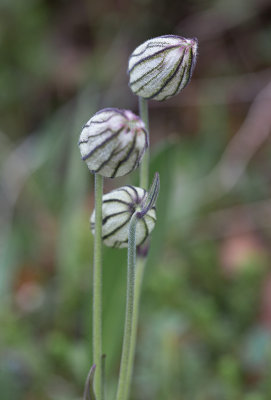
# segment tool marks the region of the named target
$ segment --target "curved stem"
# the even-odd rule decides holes
[[[148,189],[149,181],[149,163],[150,155],[149,148],[147,148],[143,157],[143,159],[140,166],[140,187],[145,189],[147,190]],[[148,141],[150,147],[149,138],[149,126],[148,105],[148,100],[145,99],[141,97],[139,97],[139,114],[141,118],[145,125],[147,131],[148,137]]]
[[[135,212],[132,217],[129,225],[128,248],[128,260],[127,283],[127,288],[126,311],[124,334],[122,353],[120,371],[117,395],[116,400],[124,400],[129,390],[127,387],[128,383],[127,376],[128,367],[130,358],[131,344],[132,332],[132,328],[134,317],[134,297],[135,277],[136,255],[136,232],[137,216],[137,212]]]
[[[95,173],[95,227],[94,250],[93,279],[93,362],[96,366],[94,381],[94,385],[96,400],[103,400],[102,368],[102,206],[103,184],[103,177]]]

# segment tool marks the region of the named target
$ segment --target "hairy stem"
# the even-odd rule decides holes
[[[134,308],[132,326],[130,351],[127,371],[126,374],[127,385],[126,386],[125,400],[129,398],[133,369],[135,354],[137,335],[137,331],[139,315],[139,311],[141,290],[144,273],[146,262],[146,257],[138,259],[136,264],[135,281],[134,304]],[[144,155],[142,162],[140,166],[140,181],[139,186],[147,190],[149,182],[149,149],[147,149]],[[149,141],[149,124],[148,105],[148,101],[140,96],[139,99],[139,114],[141,118],[145,124],[148,136],[148,143]]]
[[[137,212],[135,212],[132,217],[129,225],[128,248],[128,254],[127,287],[126,310],[125,323],[122,353],[120,371],[117,395],[116,400],[124,400],[129,390],[127,386],[129,383],[127,379],[127,372],[129,368],[130,355],[131,347],[132,327],[134,318],[134,298],[135,278],[136,256],[136,236]]]
[[[124,335],[120,373],[117,396],[117,400],[127,400],[129,397],[133,368],[136,344],[137,330],[141,289],[146,261],[147,260],[142,258],[136,263],[136,228],[137,218],[134,213],[130,222],[129,229],[128,252],[128,265],[127,288],[126,318],[125,323],[125,331]],[[149,149],[146,149],[143,159],[140,166],[140,187],[147,190],[149,182]],[[140,116],[145,124],[148,136],[148,144],[149,142],[149,129],[148,106],[148,101],[139,96],[139,110]]]
[[[103,400],[102,366],[102,206],[103,184],[103,178],[101,175],[95,174],[95,228],[94,251],[93,278],[93,362],[96,366],[94,382],[94,385],[96,400]]]
[[[139,257],[136,263],[135,285],[134,290],[134,302],[133,319],[132,324],[131,341],[129,358],[126,378],[127,382],[126,388],[127,388],[125,395],[125,400],[129,398],[133,369],[135,354],[137,334],[137,329],[139,314],[139,310],[141,290],[142,283],[146,262],[146,258]]]

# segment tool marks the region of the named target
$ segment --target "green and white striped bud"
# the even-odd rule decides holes
[[[129,85],[133,93],[146,99],[152,99],[162,101],[167,99],[177,94],[189,83],[195,66],[197,53],[198,43],[196,38],[188,39],[174,35],[165,35],[148,40],[136,48],[129,58],[128,72],[129,74]]]
[[[84,126],[81,133],[79,141],[79,146],[82,158],[87,164],[92,173],[97,173],[103,176],[112,178],[126,175],[137,168],[148,145],[147,133],[143,121],[129,110],[122,110],[114,108],[106,108],[96,113]]]
[[[128,185],[115,190],[103,196],[102,209],[102,237],[104,244],[110,247],[124,248],[128,246],[128,237],[129,223],[134,212],[137,211],[141,212],[144,206],[146,200],[147,192],[141,188]],[[136,228],[136,246],[143,244],[155,226],[156,216],[155,205],[151,205],[153,206],[138,220]],[[95,235],[95,211],[94,209],[90,220],[92,233]]]

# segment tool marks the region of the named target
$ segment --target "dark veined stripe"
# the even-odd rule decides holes
[[[156,58],[157,55],[164,53],[162,52],[167,52],[173,48],[176,48],[180,46],[181,45],[172,45],[174,46],[169,46],[152,54],[141,59],[134,64],[128,71],[128,73],[131,73],[135,67],[148,60],[152,58]]]
[[[170,98],[175,95],[179,92],[181,86],[182,86],[184,75],[186,68],[187,67],[183,67],[181,75],[178,83],[176,88],[173,93],[169,94],[164,96],[160,101],[163,101],[169,98]]]
[[[186,67],[184,71],[183,81],[182,84],[182,88],[186,87],[190,80],[190,72],[188,67]]]
[[[113,235],[121,229],[126,225],[129,223],[131,216],[130,214],[126,221],[119,226],[114,229],[114,230],[103,236],[102,237],[103,241],[104,240],[108,238]]]
[[[78,143],[78,145],[80,145],[84,143],[88,143],[89,139],[85,139],[87,140],[80,140]]]
[[[111,112],[115,112],[120,114],[125,117],[125,114],[123,110],[116,108],[112,107],[109,107],[105,108],[95,113],[95,115],[91,118],[93,118],[98,115],[102,113]]]
[[[111,178],[114,178],[116,176],[117,172],[123,163],[125,163],[130,157],[130,156],[134,149],[136,145],[137,135],[134,135],[134,138],[132,144],[127,153],[123,159],[119,161],[115,169],[114,170],[113,175],[112,173]]]
[[[109,215],[104,218],[103,217],[102,224],[103,226],[110,218],[126,213],[130,211],[126,210],[123,210],[125,211],[122,211],[112,214]]]
[[[180,78],[180,80],[176,89],[173,94],[166,96],[165,99],[169,97],[171,97],[175,95],[181,89],[179,88],[184,89],[190,81],[192,74],[192,73],[190,74],[188,66],[186,66],[183,68],[183,72]],[[188,71],[188,75],[187,77],[187,73]]]
[[[96,170],[92,170],[93,173],[96,173],[101,171],[106,165],[106,164],[110,162],[112,158],[116,156],[123,151],[123,148],[119,148],[121,147],[120,144],[117,148],[112,151],[109,157],[109,158],[102,162],[102,163]]]
[[[147,75],[151,73],[158,68],[159,70],[160,65],[161,67],[164,61],[164,57],[159,64],[150,70],[145,73],[135,80],[131,82],[129,82],[129,86],[131,86],[137,83]]]
[[[145,231],[145,234],[142,240],[138,245],[139,246],[143,244],[149,235],[149,230],[145,220],[143,216],[143,219],[141,219],[142,224],[143,223]]]
[[[155,224],[157,220],[156,218],[152,216],[147,213],[147,215],[146,213],[144,217],[149,217]]]
[[[184,51],[180,60],[177,64],[177,66],[174,71],[167,79],[160,88],[155,93],[148,97],[146,98],[151,99],[153,98],[162,92],[163,90],[176,75],[183,61],[184,55],[185,52]]]
[[[193,60],[194,59],[193,54],[192,48],[188,49],[190,50],[189,53],[188,63],[187,63],[190,74],[189,73],[190,77],[188,78],[192,78],[191,77],[193,70],[194,65]]]
[[[89,143],[87,142],[91,139],[89,138],[94,138],[104,134],[107,132],[109,132],[113,133],[112,129],[110,128],[106,128],[106,129],[97,134],[93,135],[88,135],[88,138],[85,140],[79,140],[78,145],[82,144],[83,143]]]
[[[119,151],[120,146],[120,144],[118,147],[111,152],[109,157],[104,161],[101,164],[97,169],[91,171],[94,173],[101,171],[111,159],[123,151],[122,147]]]
[[[137,89],[131,87],[132,85],[129,85],[131,88],[134,93],[136,94],[138,93],[147,86],[154,80],[157,79],[157,75],[158,77],[161,71],[159,69],[158,73],[148,80],[148,82],[147,82],[142,85]],[[160,69],[162,69],[161,67]]]
[[[187,66],[188,73],[187,80],[185,86],[190,82],[193,72],[195,65],[195,58],[193,56],[193,52],[191,47],[190,50]]]
[[[178,83],[176,88],[172,94],[168,95],[163,99],[165,100],[167,98],[171,97],[177,94],[182,84],[186,68],[186,66],[184,66],[182,72]]]
[[[112,158],[115,154],[114,155],[115,151],[114,149],[110,154],[110,156],[100,164],[100,165],[96,170],[92,170],[93,173],[98,173]]]
[[[104,120],[100,120],[96,121],[92,119],[95,117],[95,116],[92,118],[91,123],[92,124],[100,124],[105,123],[107,122],[115,116],[115,114],[113,114],[109,116],[110,117]]]
[[[101,171],[107,166],[107,163],[110,163],[114,157],[116,157],[119,153],[123,152],[123,149],[122,149],[115,152],[113,149],[113,154],[111,153],[109,158],[102,163],[97,170],[93,170],[90,172],[97,173],[95,172],[103,174],[105,172]],[[110,171],[112,168],[113,167],[109,165]],[[111,178],[111,176],[108,176],[108,178]],[[113,163],[115,162],[114,160]]]
[[[111,136],[105,140],[93,149],[86,155],[83,158],[82,156],[82,160],[86,160],[94,154],[97,150],[101,148],[112,140],[119,135],[123,128],[122,128],[119,130]]]
[[[141,150],[141,153],[145,151],[149,146],[148,138],[148,134],[145,128],[141,128],[141,134],[142,132],[144,133],[145,141],[145,148]],[[138,155],[138,152],[137,153]]]
[[[145,83],[137,89],[135,90],[134,88],[134,93],[137,93],[141,91],[144,87],[149,85],[151,81],[152,82],[155,78],[156,80],[158,75],[159,77],[160,72],[164,69],[163,66],[164,61],[165,57],[163,57],[162,62],[154,69],[157,69],[158,70],[156,75],[155,75],[151,78]],[[130,87],[132,86],[131,84]]]
[[[124,188],[126,187],[121,187],[123,188],[118,189],[118,191],[124,191],[129,197],[134,204],[135,199],[134,199],[129,191]],[[133,203],[129,204],[132,205],[132,204]]]
[[[193,55],[192,47],[188,50],[190,50],[189,59],[190,63],[189,61],[185,68],[184,66],[183,74],[181,76],[179,84],[174,94],[172,95],[175,95],[178,91],[183,83],[183,80],[187,70],[188,70],[188,76],[185,84],[183,87],[183,88],[187,86],[191,79],[194,67],[195,67],[195,63]]]
[[[124,243],[128,243],[128,238],[127,240],[121,241],[115,241],[113,245],[114,248],[117,248],[115,247],[119,248],[121,244],[122,245]]]
[[[165,46],[165,43],[161,42],[158,41],[158,40],[167,38],[176,39],[184,41],[186,41],[186,39],[184,37],[176,35],[168,34],[169,35],[164,35],[156,37],[149,39],[144,43],[148,45],[147,46],[143,51],[143,52],[147,50],[146,49],[150,47],[154,47],[158,44],[159,45]],[[140,55],[142,54],[140,53],[136,54],[135,55],[135,56]],[[131,56],[131,58],[134,54],[134,51]],[[151,45],[153,46],[148,46]],[[139,47],[141,46],[136,46]]]
[[[184,66],[183,71],[183,73],[181,74],[179,82],[175,91],[171,94],[166,96],[163,100],[164,100],[177,94],[180,89],[181,85],[182,86],[186,71],[188,70],[189,74],[188,78],[186,81],[186,82],[182,88],[186,87],[188,83],[189,83],[192,76],[193,70],[193,66],[191,69],[191,63],[193,63],[193,53],[192,48],[188,49],[190,50],[189,60],[192,60],[188,64]]]
[[[104,202],[102,203],[106,203],[115,202],[127,205],[129,208],[130,204],[131,203],[128,203],[122,200],[118,199],[107,199],[102,201]]]
[[[131,170],[132,171],[138,167],[140,159],[140,151],[138,150],[137,149],[135,153],[136,155],[136,156],[134,164]],[[142,149],[142,151],[141,154],[143,151]]]
[[[143,129],[141,130],[144,132],[145,138],[145,145],[147,149],[149,146],[149,142],[147,130]]]
[[[146,233],[146,237],[148,237],[150,233],[149,230],[148,226],[145,220],[145,218],[143,218],[143,222],[145,227]]]
[[[194,54],[192,50],[192,54],[191,69],[191,77],[193,73],[196,65],[197,55],[196,51]]]
[[[138,191],[131,185],[125,185],[128,187],[135,193],[136,198],[136,202],[138,205],[140,201]],[[145,194],[145,190],[143,189],[144,190],[144,194],[143,195]]]
[[[184,37],[176,35],[170,34],[165,35],[159,36],[162,38],[167,38],[171,37],[169,38],[174,38],[184,40],[186,40]]]
[[[115,150],[115,152],[114,156],[116,156],[123,152],[125,148],[122,147],[120,143]]]
[[[167,46],[171,46],[172,44],[160,42],[158,40],[157,42],[152,39],[150,39],[144,44],[146,45],[143,50],[142,50],[138,53],[133,52],[130,57],[130,58],[139,56],[143,54],[149,49],[157,47],[160,47],[165,48]],[[158,38],[153,38],[156,39]]]

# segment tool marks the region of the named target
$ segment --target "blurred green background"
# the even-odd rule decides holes
[[[271,228],[271,141],[271,5],[269,0],[191,0],[187,1],[153,0],[76,0],[1,0],[0,5],[0,156],[1,173],[0,360],[0,400],[73,400],[82,398],[85,379],[91,363],[91,273],[93,238],[89,229],[89,216],[93,208],[93,178],[80,158],[77,142],[82,125],[99,109],[110,106],[137,110],[137,99],[128,88],[127,59],[137,45],[151,37],[171,33],[199,39],[198,62],[190,85],[176,97],[165,102],[150,102],[150,117],[152,172],[159,171],[161,176],[161,191],[158,203],[158,222],[154,231],[142,296],[132,400],[271,400],[271,281],[270,258]],[[106,354],[107,399],[114,399],[119,366],[125,302],[126,250],[104,249],[104,350]],[[139,176],[136,172],[128,177],[105,181],[105,192],[128,182],[136,184]]]

